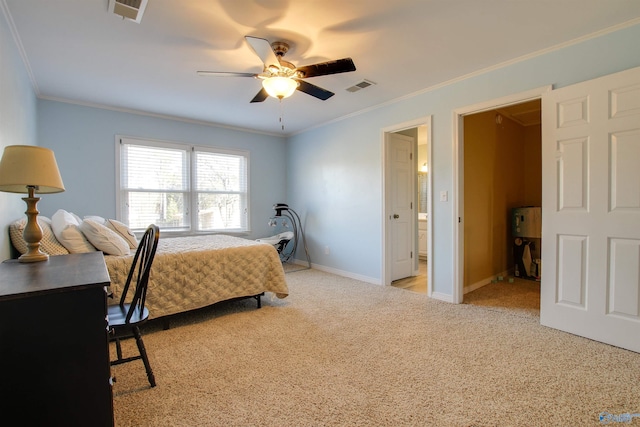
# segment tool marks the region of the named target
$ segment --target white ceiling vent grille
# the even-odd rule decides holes
[[[375,83],[366,79],[352,86],[347,88],[346,91],[351,92],[356,92],[362,89],[364,89],[370,86],[375,85]]]
[[[109,12],[122,16],[124,20],[125,19],[131,20],[137,23],[141,23],[142,16],[147,5],[148,0],[109,0]]]

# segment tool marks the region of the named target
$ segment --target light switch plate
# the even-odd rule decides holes
[[[444,202],[448,201],[448,191],[444,190],[440,192],[440,201]]]

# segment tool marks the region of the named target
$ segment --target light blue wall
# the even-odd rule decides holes
[[[27,73],[15,44],[4,14],[0,10],[0,155],[7,145],[36,145],[36,97]],[[20,199],[26,196],[26,189],[24,195],[0,192],[0,261],[10,258],[10,244],[7,225],[16,219],[25,217],[26,203]],[[37,207],[41,208],[44,204],[44,199]]]
[[[37,101],[3,16],[0,22],[0,145],[36,143],[54,149],[68,191],[43,197],[38,207],[45,216],[62,207],[82,215],[93,214],[115,217],[115,134],[251,150],[251,173],[252,239],[271,234],[265,220],[272,214],[271,205],[279,200],[288,203],[302,216],[312,260],[318,265],[373,282],[381,282],[382,226],[382,150],[381,129],[432,114],[433,156],[430,163],[434,195],[445,189],[450,195],[448,202],[433,201],[433,252],[430,260],[434,273],[433,290],[442,294],[452,294],[453,268],[453,177],[452,110],[549,84],[561,87],[640,65],[640,24],[492,71],[290,137],[286,142],[278,137],[44,100]],[[24,205],[19,195],[0,193],[0,221],[4,231],[0,241],[0,260],[8,257],[7,223],[23,215]]]
[[[432,114],[433,157],[430,164],[434,195],[443,190],[449,191],[449,202],[433,201],[433,252],[430,260],[434,273],[433,291],[452,296],[453,268],[454,208],[452,110],[552,84],[561,87],[640,65],[640,24],[625,29],[491,71],[337,122],[293,136],[288,141],[288,179],[287,196],[290,204],[297,208],[306,221],[306,231],[312,262],[381,284],[383,202],[382,191],[382,129]],[[325,246],[330,246],[330,255],[325,254]]]
[[[111,218],[116,218],[115,159],[115,136],[119,135],[211,146],[242,149],[250,151],[250,198],[251,216],[250,220],[252,232],[246,237],[253,238],[266,237],[272,232],[266,224],[273,212],[272,205],[285,199],[286,173],[286,142],[280,137],[142,115],[40,99],[38,103],[38,125],[39,145],[51,148],[55,153],[66,189],[64,193],[57,194],[41,213],[50,216],[60,207],[82,216],[95,215]]]

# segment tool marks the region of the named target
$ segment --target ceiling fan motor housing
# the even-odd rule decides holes
[[[290,47],[288,43],[280,41],[276,41],[271,43],[271,46],[275,54],[280,58],[282,58],[288,51]]]

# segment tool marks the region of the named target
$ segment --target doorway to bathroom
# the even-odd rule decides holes
[[[430,152],[430,140],[431,116],[411,122],[401,124],[383,130],[383,182],[385,206],[383,238],[383,275],[385,284],[417,292],[429,294],[429,286],[431,270],[429,264],[431,237],[429,215],[431,207]],[[405,258],[409,268],[399,275],[394,263],[399,256]],[[397,198],[403,192],[397,191],[400,180],[407,184],[401,185],[409,188],[406,203]],[[411,141],[406,147],[406,153],[394,149],[396,140]],[[407,158],[406,166],[397,167],[397,160],[401,157]],[[403,213],[397,212],[399,206],[409,206]],[[402,221],[404,215],[408,220]]]

